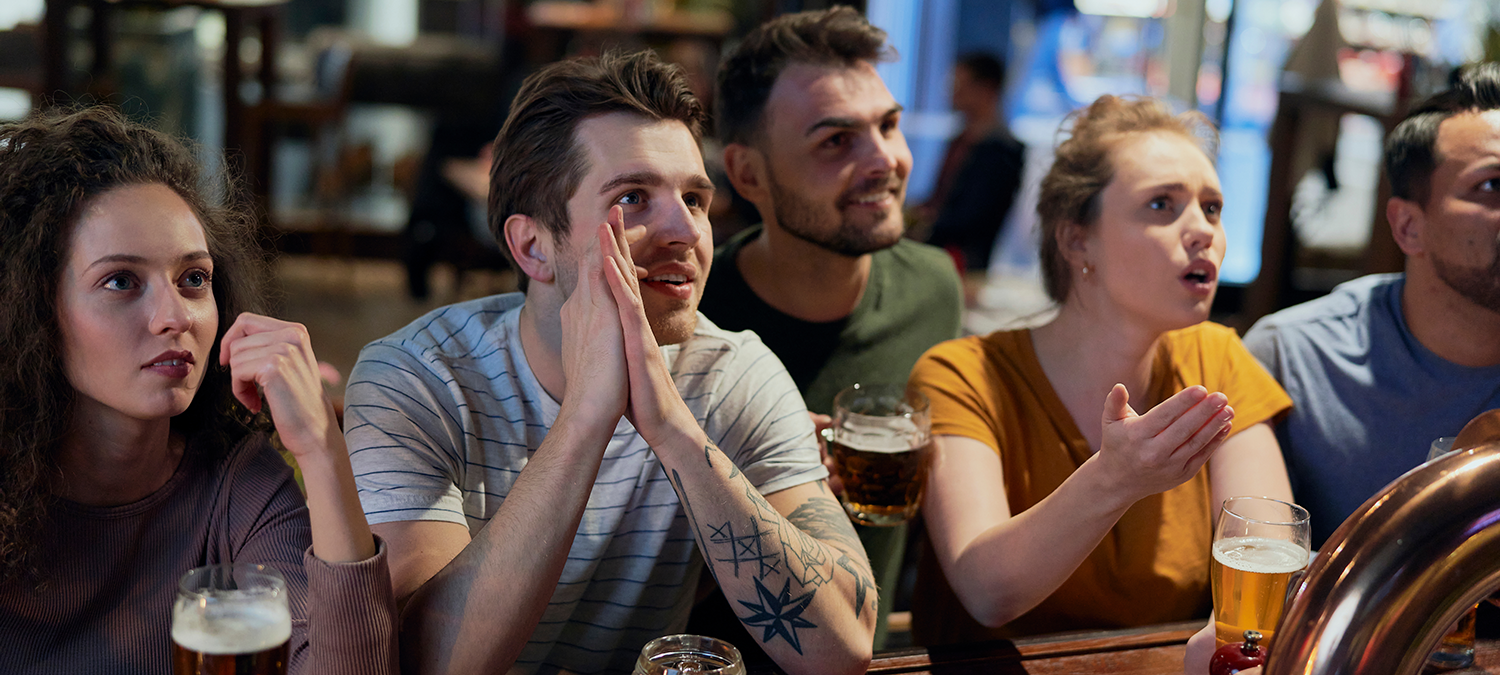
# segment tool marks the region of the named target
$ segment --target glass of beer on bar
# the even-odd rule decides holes
[[[642,650],[632,675],[745,675],[745,669],[740,652],[730,643],[714,638],[688,634],[666,636],[652,640]]]
[[[1262,644],[1269,648],[1281,617],[1289,584],[1294,575],[1305,568],[1310,558],[1310,524],[1308,512],[1302,506],[1264,497],[1236,497],[1225,500],[1219,518],[1212,550],[1211,571],[1216,639],[1217,646],[1240,641],[1246,630],[1256,630],[1264,636]]]
[[[184,575],[179,583],[172,619],[173,662],[175,675],[286,675],[289,656],[291,622],[285,579],[274,569],[265,565],[238,563],[195,568]]]
[[[840,500],[850,517],[862,525],[893,526],[905,522],[916,514],[921,498],[930,452],[930,408],[926,396],[901,385],[869,386],[857,384],[843,390],[835,397],[833,423],[825,436],[844,488]]]

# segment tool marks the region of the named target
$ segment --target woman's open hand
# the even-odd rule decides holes
[[[1143,415],[1138,415],[1128,406],[1129,395],[1124,385],[1116,384],[1106,398],[1102,419],[1103,429],[1099,459],[1110,466],[1110,474],[1125,482],[1123,489],[1132,492],[1137,499],[1171,489],[1193,477],[1229,434],[1233,412],[1223,393],[1210,393],[1202,386],[1187,387]]]
[[[300,460],[308,455],[330,447],[330,435],[340,435],[332,406],[325,394],[319,365],[312,350],[307,329],[301,325],[251,313],[242,313],[222,339],[219,362],[230,367],[232,392],[250,411],[259,412],[262,407],[262,395],[284,446]]]

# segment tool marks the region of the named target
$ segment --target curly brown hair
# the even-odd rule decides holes
[[[1084,109],[1073,112],[1062,126],[1070,135],[1057,146],[1054,162],[1041,183],[1037,209],[1040,221],[1040,258],[1045,289],[1054,302],[1064,303],[1072,288],[1072,272],[1062,252],[1060,238],[1071,225],[1090,229],[1097,221],[1101,211],[1100,195],[1115,175],[1111,154],[1116,145],[1131,133],[1162,132],[1180,134],[1194,142],[1213,163],[1216,155],[1217,133],[1205,115],[1195,110],[1174,116],[1161,101],[1149,98],[1125,98],[1106,94]]]
[[[0,292],[6,300],[0,308],[0,420],[0,581],[38,572],[38,541],[45,527],[58,478],[54,455],[58,444],[69,429],[76,395],[65,374],[61,332],[56,303],[59,281],[69,255],[72,232],[87,202],[122,185],[162,184],[173,190],[191,207],[202,224],[214,266],[213,287],[220,321],[206,376],[189,408],[171,421],[173,430],[191,439],[209,435],[212,442],[194,444],[223,452],[248,432],[252,417],[232,399],[228,370],[218,366],[218,343],[238,313],[260,309],[264,257],[253,237],[253,224],[240,191],[228,179],[209,183],[190,150],[176,139],[128,120],[111,108],[101,106],[72,111],[41,113],[24,121],[0,125]]]

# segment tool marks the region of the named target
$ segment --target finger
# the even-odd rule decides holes
[[[1182,448],[1192,451],[1185,466],[1196,472],[1196,468],[1202,466],[1223,443],[1231,432],[1233,428],[1231,411],[1229,415],[1219,415],[1197,432]]]
[[[1186,443],[1205,426],[1213,425],[1213,421],[1222,415],[1226,415],[1225,411],[1228,406],[1227,397],[1221,393],[1214,392],[1167,425],[1155,438],[1167,448],[1176,448]],[[1231,409],[1223,419],[1225,421],[1233,417]]]
[[[1186,388],[1156,406],[1141,416],[1142,430],[1150,437],[1158,436],[1178,419],[1209,396],[1208,391],[1199,384]]]
[[[1103,417],[1103,423],[1108,424],[1135,416],[1134,410],[1128,406],[1129,394],[1125,385],[1116,383],[1107,396],[1104,404]]]
[[[609,222],[618,264],[622,272],[631,272],[624,275],[629,286],[638,295],[640,280],[646,273],[646,269],[635,266],[630,248],[632,241],[627,237],[623,209],[616,205],[611,210]],[[645,228],[640,226],[639,231],[644,234]],[[639,235],[636,240],[640,239]]]

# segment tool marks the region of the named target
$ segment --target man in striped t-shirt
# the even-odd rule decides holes
[[[490,224],[523,275],[523,294],[496,296],[442,308],[364,349],[347,388],[346,432],[363,506],[374,530],[387,541],[395,590],[405,603],[402,650],[408,672],[627,672],[645,641],[683,628],[704,559],[760,646],[788,673],[863,673],[870,656],[876,597],[864,552],[837,502],[829,493],[805,405],[782,365],[753,334],[723,332],[695,312],[713,255],[707,212],[713,193],[698,147],[702,110],[678,72],[645,53],[555,63],[526,81],[496,142],[490,194]]]

